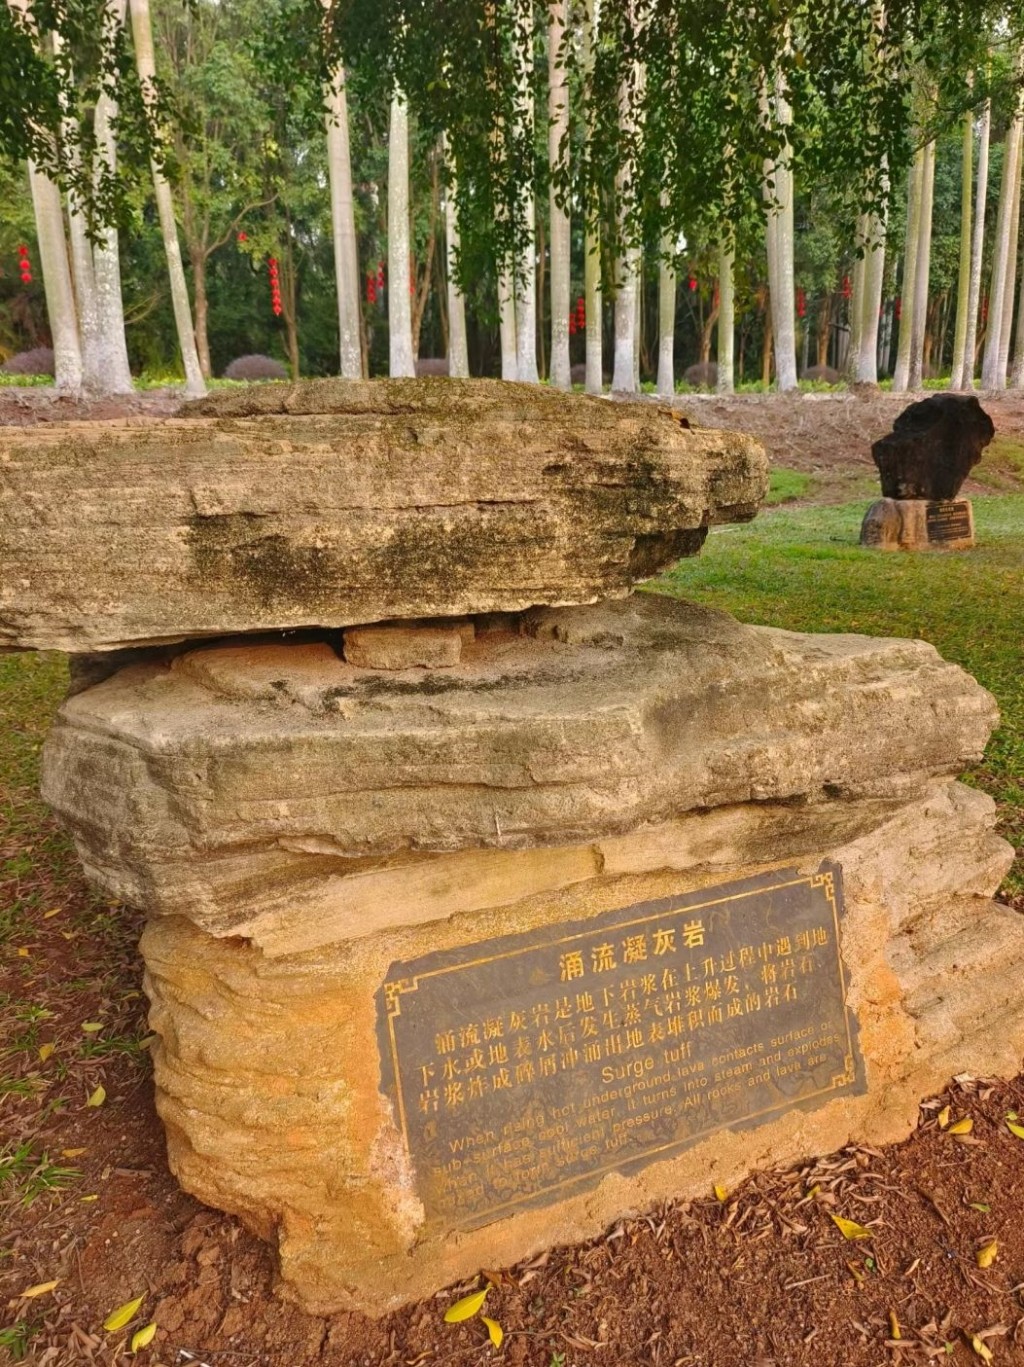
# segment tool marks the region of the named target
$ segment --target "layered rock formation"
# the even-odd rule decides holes
[[[336,381],[201,401],[182,419],[160,423],[78,424],[0,431],[0,647],[90,652],[228,634],[521,609],[618,596],[701,546],[711,523],[752,518],[767,488],[767,462],[759,443],[738,434],[690,430],[650,405],[620,405],[500,382],[410,381],[358,384]],[[264,406],[259,417],[223,416]]]
[[[318,1313],[354,1307],[376,1314],[477,1271],[586,1234],[651,1201],[731,1184],[752,1167],[908,1133],[921,1097],[955,1071],[1014,1071],[1024,1050],[1024,921],[990,900],[1013,855],[993,832],[994,804],[954,777],[981,754],[997,714],[989,694],[923,642],[803,635],[741,625],[724,614],[645,593],[619,602],[635,579],[698,545],[715,518],[749,516],[766,483],[763,454],[748,438],[687,431],[653,409],[578,400],[517,385],[284,385],[217,396],[160,429],[119,425],[86,440],[72,427],[43,435],[43,454],[0,440],[0,643],[74,648],[73,688],[45,745],[43,785],[97,886],[149,913],[142,944],[153,1028],[156,1093],[172,1167],[186,1188],[277,1243],[285,1292]],[[413,1025],[413,1002],[439,954],[460,969],[436,1024]],[[606,928],[700,904],[703,916],[600,944]],[[827,909],[790,943],[793,886]],[[493,1150],[497,1207],[472,1194]],[[502,1018],[473,1023],[473,992]],[[658,959],[679,934],[693,954]],[[572,967],[562,938],[589,948]],[[738,948],[710,955],[715,934]],[[642,1090],[664,1068],[662,1092]]]

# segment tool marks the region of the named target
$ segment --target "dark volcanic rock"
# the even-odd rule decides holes
[[[982,452],[994,436],[994,425],[974,395],[938,394],[910,405],[895,421],[893,432],[873,444],[872,455],[880,473],[883,497],[895,499],[947,500],[955,498],[971,469],[980,461]]]

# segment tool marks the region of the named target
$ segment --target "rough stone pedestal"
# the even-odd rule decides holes
[[[966,499],[935,500],[883,498],[870,505],[863,520],[860,539],[862,545],[881,550],[963,550],[972,548],[975,543],[972,503]]]
[[[317,1313],[352,1307],[376,1314],[470,1274],[600,1230],[611,1220],[668,1196],[702,1195],[758,1166],[909,1133],[921,1098],[957,1070],[1014,1073],[1024,1050],[1024,919],[990,900],[1013,855],[993,832],[994,804],[953,777],[981,753],[997,715],[989,694],[922,642],[795,634],[743,626],[724,615],[646,595],[623,603],[482,621],[451,669],[373,672],[344,661],[330,643],[213,646],[131,666],[67,700],[45,749],[44,792],[70,828],[92,880],[150,912],[142,943],[152,1015],[156,1088],[173,1170],[186,1188],[277,1243],[286,1292]]]

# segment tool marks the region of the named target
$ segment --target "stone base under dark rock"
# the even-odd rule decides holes
[[[884,550],[962,550],[972,548],[975,543],[972,505],[968,499],[940,500],[881,498],[869,507],[862,523],[860,539],[862,545]]]

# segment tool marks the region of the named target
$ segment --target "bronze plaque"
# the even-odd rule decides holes
[[[630,1172],[669,1156],[722,1128],[735,1128],[866,1089],[853,1018],[845,1003],[845,972],[840,951],[841,879],[839,866],[826,863],[812,876],[786,870],[601,914],[593,918],[393,963],[377,999],[383,1086],[407,1145],[428,1221],[469,1228],[585,1190],[611,1171]]]
[[[929,543],[939,543],[953,541],[970,540],[973,534],[970,503],[965,500],[929,501],[926,511],[926,532]]]

